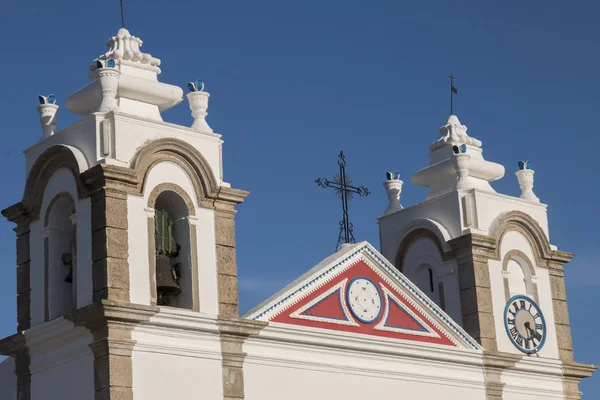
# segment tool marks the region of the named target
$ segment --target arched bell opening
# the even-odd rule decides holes
[[[154,226],[155,248],[156,297],[157,305],[190,309],[194,309],[194,284],[195,274],[193,270],[190,222],[189,217],[189,211],[185,201],[176,192],[167,190],[159,194],[155,203]]]
[[[46,321],[71,313],[76,307],[76,264],[75,235],[76,230],[74,202],[69,195],[63,193],[55,197],[51,202],[46,213],[45,220],[44,259],[45,263],[45,317]]]

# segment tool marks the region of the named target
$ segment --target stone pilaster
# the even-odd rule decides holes
[[[225,319],[221,318],[218,322],[221,337],[223,390],[224,400],[245,399],[243,365],[246,354],[243,350],[243,345],[245,341],[249,336],[256,335],[265,327],[269,324],[265,322],[236,319]]]
[[[471,234],[467,234],[448,242],[454,253],[458,268],[459,284],[461,301],[463,324],[465,330],[487,350],[496,352],[497,348],[495,321],[493,312],[491,288],[488,260],[492,256],[495,243],[493,239],[486,236]]]
[[[235,226],[234,219],[235,211],[232,204],[221,202],[215,202],[215,239],[217,262],[217,276],[219,311],[219,315],[228,318],[239,318],[237,268],[235,242]]]
[[[574,360],[571,332],[568,311],[565,283],[564,280],[564,271],[562,265],[557,263],[549,262],[549,274],[551,289],[552,302],[558,346],[560,359],[566,362],[570,362]]]
[[[89,188],[91,204],[92,248],[92,256],[93,298],[95,303],[103,299],[108,299],[116,301],[129,301],[129,276],[128,253],[127,183],[135,183],[135,178],[130,169],[103,165],[98,165],[85,172],[84,179]]]
[[[68,318],[77,326],[84,326],[90,331],[93,337],[93,341],[89,346],[94,354],[94,376],[95,400],[133,400],[133,383],[132,352],[135,342],[132,338],[132,332],[136,325],[147,320],[158,312],[158,307],[136,305],[129,303],[100,300],[99,302],[79,310]]]
[[[574,362],[563,362],[563,387],[565,398],[567,400],[581,400],[582,394],[579,390],[578,386],[581,379],[589,377],[599,368],[595,365],[581,364]]]
[[[486,395],[487,400],[503,400],[503,392],[505,384],[502,381],[501,376],[504,371],[515,366],[522,357],[523,356],[506,353],[502,353],[494,351],[489,351],[485,350],[483,356],[483,368],[485,381]]]
[[[16,236],[16,256],[17,272],[16,270],[17,282],[16,288],[17,294],[17,331],[23,331],[30,328],[31,320],[31,314],[30,259],[30,226],[32,219],[31,215],[21,202],[14,205],[2,211],[2,215],[10,221],[17,225],[14,229]]]

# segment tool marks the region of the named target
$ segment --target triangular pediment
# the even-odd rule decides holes
[[[270,322],[295,325],[403,340],[432,343],[442,345],[474,349],[480,349],[479,345],[455,322],[440,308],[394,267],[366,241],[352,245],[346,245],[276,294],[249,312],[244,318]]]

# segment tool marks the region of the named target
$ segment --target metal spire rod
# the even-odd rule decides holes
[[[458,92],[456,88],[453,83],[455,78],[451,73],[449,77],[451,82],[451,87],[450,106],[450,115],[453,115],[453,94],[457,94]]]
[[[121,16],[122,28],[124,28],[125,27],[124,22],[124,17],[123,4],[123,0],[120,0],[120,6]]]

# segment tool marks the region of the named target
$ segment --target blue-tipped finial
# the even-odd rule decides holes
[[[111,68],[115,68],[115,66],[116,64],[114,59],[108,59],[106,62],[106,67]]]
[[[388,181],[391,180],[398,180],[400,179],[400,175],[397,171],[393,171],[393,172],[388,171],[387,173],[386,171],[386,177]]]
[[[201,80],[197,80],[194,82],[188,82],[188,88],[190,91],[191,92],[200,92],[204,90],[204,84]]]
[[[529,160],[525,160],[527,161],[520,161],[518,162],[518,166],[520,170],[528,170],[532,169],[531,166],[531,164]]]
[[[38,95],[38,99],[40,104],[42,105],[47,104],[55,104],[56,102],[56,98],[54,94],[51,94],[47,96]]]
[[[452,147],[453,151],[455,154],[466,153],[467,149],[466,144],[463,144],[459,146],[461,147],[455,145]]]

